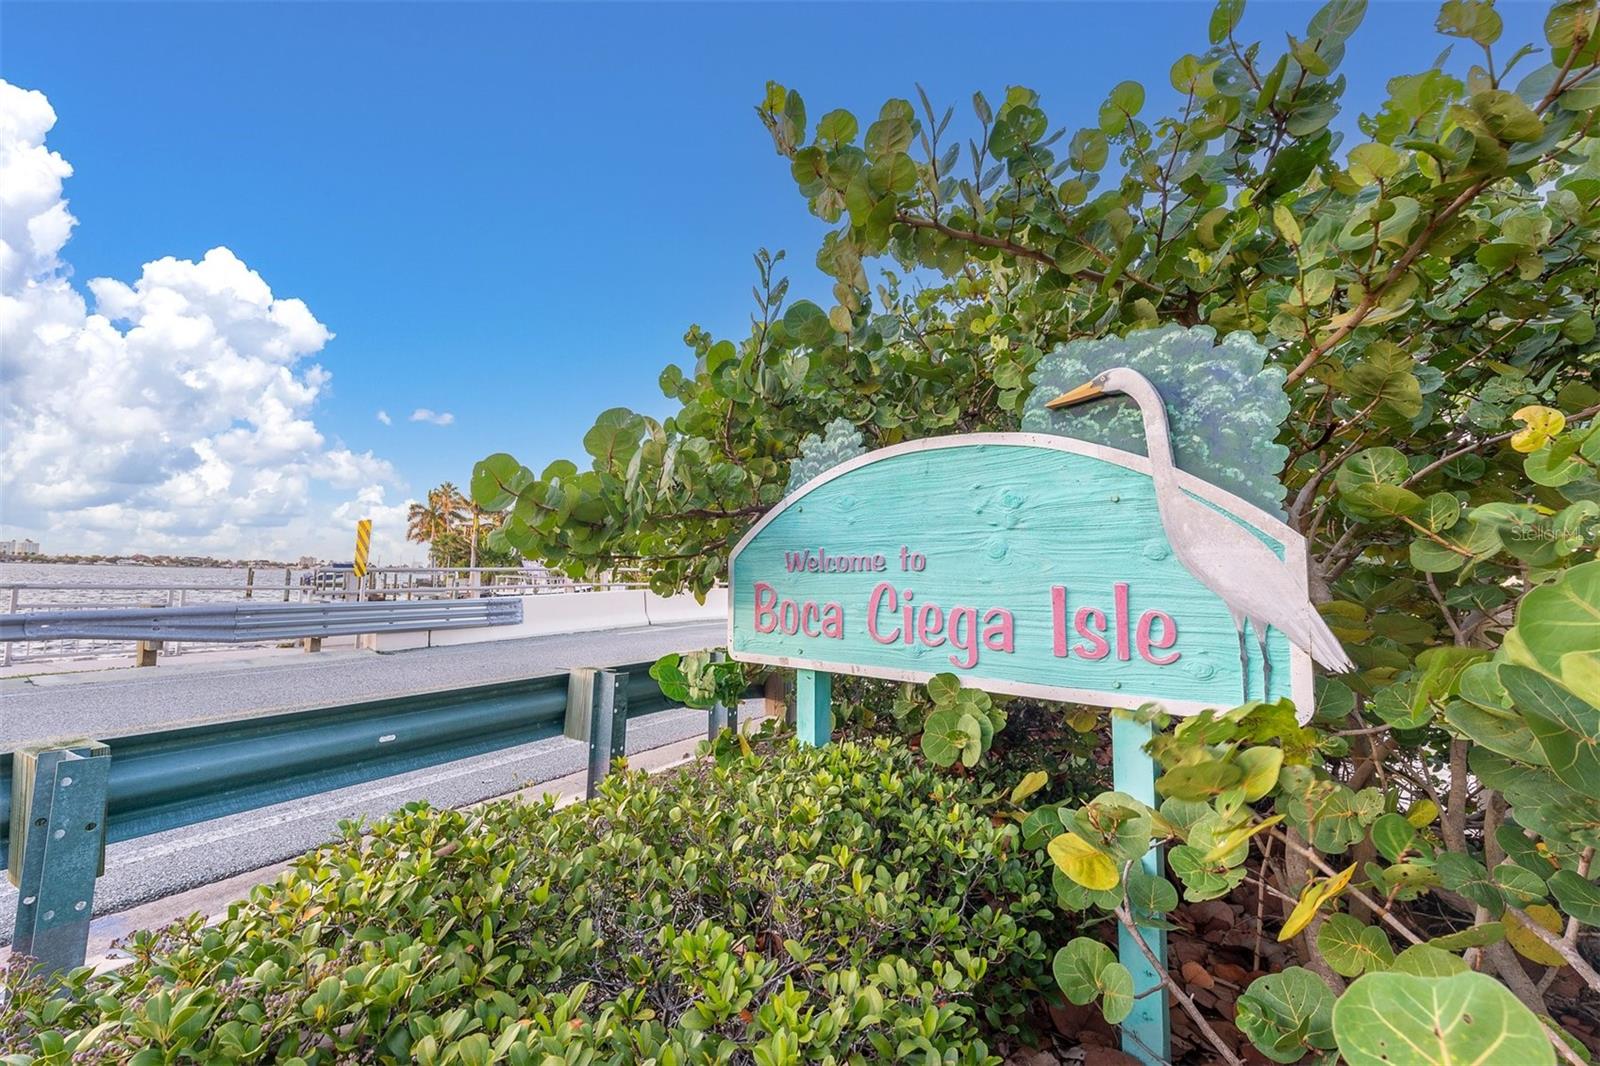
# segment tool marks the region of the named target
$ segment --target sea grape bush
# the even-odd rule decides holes
[[[658,587],[704,590],[724,574],[731,544],[781,496],[803,441],[843,417],[874,447],[942,433],[1023,427],[1034,388],[1104,339],[1178,328],[1252,337],[1289,404],[1275,441],[1285,518],[1309,541],[1314,597],[1360,669],[1318,685],[1316,717],[1303,727],[1285,705],[1249,705],[1167,725],[1152,747],[1164,770],[1156,809],[1114,794],[1032,815],[1031,840],[1049,849],[1057,900],[1117,920],[1161,907],[1175,886],[1190,900],[1266,897],[1264,932],[1291,945],[1297,964],[1253,983],[1229,1020],[1274,1061],[1382,1061],[1384,1046],[1409,1041],[1426,1061],[1472,1061],[1494,1039],[1535,1061],[1581,1058],[1564,1033],[1596,1033],[1594,826],[1600,825],[1600,638],[1594,624],[1600,469],[1600,305],[1600,41],[1595,0],[1562,0],[1546,8],[1541,41],[1508,43],[1492,2],[1449,0],[1438,7],[1441,59],[1393,73],[1379,107],[1342,120],[1346,54],[1362,47],[1360,0],[1332,0],[1282,46],[1249,42],[1243,2],[1221,0],[1204,41],[1172,64],[1168,85],[1115,84],[1098,106],[1060,126],[1025,86],[973,97],[969,119],[919,98],[811,117],[799,91],[772,83],[756,109],[807,208],[826,226],[815,261],[835,282],[829,306],[788,298],[771,256],[761,254],[752,331],[739,341],[688,331],[694,366],[661,375],[675,413],[660,422],[623,410],[604,412],[586,440],[587,467],[562,462],[537,475],[503,454],[480,463],[472,487],[483,505],[510,510],[504,537],[579,574],[646,558]],[[1094,948],[1070,944],[1056,972],[1067,998],[1122,1011],[1122,975]],[[959,774],[984,745],[983,724],[969,706],[939,716],[929,755]],[[1168,843],[1173,882],[1139,876],[1129,858],[1150,842]],[[1432,1026],[1439,1004],[1462,1006],[1482,1027]],[[920,695],[898,709],[925,729],[935,714]]]
[[[257,889],[214,927],[195,919],[133,940],[134,963],[100,978],[78,970],[61,996],[8,970],[0,1004],[0,1043],[8,1066],[76,1062],[380,1062],[438,1064],[745,1061],[767,1066],[822,1061],[998,1064],[981,1032],[1005,1029],[1048,976],[1045,944],[1029,926],[1045,909],[1011,824],[995,824],[982,791],[917,765],[902,745],[880,742],[801,749],[760,740],[721,747],[717,758],[655,779],[638,773],[609,776],[597,801],[566,807],[503,800],[468,812],[413,806],[298,861],[278,882]]]

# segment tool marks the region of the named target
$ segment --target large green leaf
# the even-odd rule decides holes
[[[1118,961],[1110,949],[1098,941],[1085,937],[1077,937],[1057,951],[1053,961],[1053,973],[1057,983],[1070,1002],[1084,1006],[1099,997],[1103,1014],[1108,1022],[1116,1025],[1127,1017],[1133,1006],[1133,980],[1130,971]]]
[[[981,751],[982,728],[975,716],[962,710],[960,706],[947,706],[933,712],[927,719],[922,739],[922,750],[929,760],[938,766],[949,766],[959,760],[968,765],[974,764]]]
[[[1141,865],[1137,863],[1130,867],[1126,880],[1126,894],[1129,903],[1137,913],[1148,915],[1161,915],[1175,909],[1178,904],[1178,892],[1168,879],[1146,872]]]
[[[1486,707],[1456,699],[1446,706],[1445,721],[1465,737],[1491,750],[1521,762],[1542,766],[1547,762],[1543,749],[1530,731],[1524,718],[1515,711]]]
[[[1072,813],[1070,827],[1120,862],[1142,858],[1148,850],[1152,832],[1152,821],[1150,809],[1124,792],[1106,792]]]
[[[1099,993],[1099,976],[1104,969],[1116,961],[1116,955],[1104,943],[1085,937],[1077,937],[1058,950],[1053,961],[1053,973],[1058,986],[1072,1004],[1083,1005],[1092,1002]]]
[[[1346,977],[1354,977],[1368,971],[1382,971],[1394,961],[1394,953],[1382,928],[1364,925],[1348,913],[1335,913],[1327,917],[1318,933],[1317,949],[1336,972]]]
[[[1483,864],[1471,856],[1458,852],[1445,851],[1435,858],[1435,870],[1445,887],[1466,897],[1489,911],[1492,916],[1499,917],[1505,906],[1504,895]]]
[[[1501,668],[1500,675],[1516,708],[1522,715],[1546,756],[1552,773],[1565,785],[1581,794],[1600,795],[1600,711],[1544,675],[1526,667],[1506,665]]]
[[[1307,1054],[1331,1049],[1335,1046],[1332,1022],[1334,997],[1327,985],[1311,971],[1296,965],[1258,979],[1237,999],[1235,1023],[1263,1054],[1279,1063],[1296,1063]]]
[[[1574,871],[1562,869],[1550,877],[1548,887],[1563,911],[1583,924],[1593,927],[1600,927],[1600,887]]]
[[[1468,972],[1440,977],[1424,977],[1392,972],[1367,974],[1353,983],[1332,1009],[1332,1025],[1338,1048],[1349,1066],[1396,1066],[1401,1063],[1419,1066],[1510,1066],[1546,1066],[1554,1063],[1554,1051],[1538,1018],[1498,981],[1482,973]]]
[[[1517,645],[1531,655],[1535,664],[1552,673],[1557,669],[1561,656],[1575,651],[1600,652],[1600,559],[1572,567],[1553,583],[1534,588],[1525,596],[1518,608],[1516,625]]]
[[[470,484],[470,489],[474,502],[483,509],[489,511],[499,511],[508,507],[515,501],[518,494],[533,481],[531,473],[508,454],[497,453],[475,463]]]
[[[1397,955],[1391,968],[1393,972],[1429,978],[1447,976],[1465,972],[1469,969],[1464,960],[1449,951],[1425,943],[1410,946]]]
[[[1167,859],[1173,871],[1185,885],[1184,897],[1193,903],[1224,896],[1243,880],[1248,871],[1243,865],[1230,868],[1218,862],[1205,862],[1206,852],[1196,847],[1185,844],[1171,848]]]

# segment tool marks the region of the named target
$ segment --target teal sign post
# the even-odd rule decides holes
[[[736,660],[797,669],[797,726],[801,741],[820,746],[830,739],[831,674],[846,674],[918,682],[953,672],[967,685],[994,692],[1113,708],[1156,703],[1177,716],[1258,699],[1292,698],[1304,719],[1311,715],[1312,658],[1332,639],[1308,602],[1305,542],[1295,531],[1259,507],[1172,466],[1160,398],[1140,374],[1116,369],[1098,378],[1092,393],[1149,389],[1149,457],[1067,437],[1028,433],[981,434],[921,440],[855,456],[818,474],[775,506],[739,543],[731,556],[729,649]],[[1125,1050],[1151,1064],[1170,1058],[1165,996],[1147,995],[1162,979],[1129,935],[1118,953],[1135,978],[1136,1010],[1123,1024]],[[1155,763],[1145,752],[1149,728],[1121,717],[1113,723],[1115,788],[1155,807]],[[1164,967],[1164,934],[1146,925],[1141,934]],[[1143,862],[1159,874],[1161,857],[1154,848]]]

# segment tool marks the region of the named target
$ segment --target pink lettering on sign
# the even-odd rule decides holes
[[[1153,655],[1151,649],[1164,650],[1171,647],[1176,641],[1177,634],[1175,622],[1170,615],[1160,611],[1148,611],[1141,616],[1138,623],[1136,639],[1140,656],[1154,665],[1165,666],[1177,661],[1181,656],[1180,652],[1174,651],[1170,655],[1160,656]],[[1162,627],[1162,636],[1156,640],[1152,638],[1151,632],[1155,622],[1160,622]]]
[[[942,649],[952,666],[963,671],[977,668],[984,653],[1015,654],[1016,635],[1014,613],[1005,607],[946,606],[918,599],[916,590],[880,580],[867,598],[865,627],[868,637],[879,645]],[[1052,651],[1056,658],[1101,661],[1115,654],[1119,661],[1132,661],[1134,655],[1153,666],[1168,666],[1180,659],[1178,626],[1169,612],[1149,608],[1135,617],[1131,608],[1132,592],[1127,582],[1112,585],[1112,605],[1110,613],[1096,606],[1073,604],[1067,586],[1051,586]],[[846,640],[844,609],[839,602],[786,598],[767,582],[753,583],[753,628],[757,633],[834,640]]]
[[[808,638],[844,639],[844,619],[842,605],[832,601],[819,605],[813,601],[798,602],[794,600],[780,597],[776,589],[764,582],[755,582],[754,587],[754,629],[761,634],[780,632],[786,635],[802,635]]]
[[[1106,628],[1106,617],[1103,611],[1090,607],[1081,607],[1075,617],[1075,627],[1078,634],[1086,639],[1087,643],[1080,642],[1074,650],[1083,658],[1090,660],[1101,660],[1109,654],[1109,644],[1105,638]]]
[[[879,628],[879,614],[883,609],[893,613],[898,608],[898,602],[894,588],[886,581],[875,586],[869,598],[867,620],[867,627],[870,638],[881,644],[893,644],[900,638],[900,627],[882,633]]]
[[[1175,651],[1163,655],[1178,642],[1177,624],[1169,613],[1158,610],[1146,610],[1134,621],[1130,606],[1130,589],[1128,583],[1118,582],[1113,585],[1113,609],[1110,617],[1100,608],[1088,605],[1078,607],[1072,615],[1072,630],[1080,640],[1069,646],[1072,636],[1068,633],[1069,591],[1064,585],[1051,588],[1053,652],[1059,658],[1077,657],[1089,661],[1099,661],[1111,655],[1114,645],[1117,659],[1130,662],[1135,649],[1142,660],[1156,666],[1168,666],[1181,658],[1181,652]]]
[[[754,587],[755,612],[754,627],[758,633],[766,634],[774,632],[777,628],[776,607],[779,598],[775,589],[764,582],[757,582]]]
[[[916,603],[914,589],[896,590],[890,582],[879,582],[869,595],[866,625],[869,638],[882,645],[905,644],[933,648],[951,648],[948,658],[953,667],[972,669],[979,664],[983,650],[1012,654],[1015,649],[1015,626],[1012,612],[1002,607],[992,607],[981,613],[977,607],[958,605],[946,609],[934,603]]]
[[[962,655],[953,654],[949,657],[952,664],[965,669],[970,669],[978,664],[979,658],[979,634],[977,630],[977,613],[974,607],[956,607],[950,611],[949,636],[951,645],[960,651]]]
[[[1004,608],[995,607],[986,612],[983,619],[984,626],[983,637],[984,647],[989,650],[1006,653],[1013,653],[1015,636],[1013,614]]]
[[[1119,582],[1114,585],[1114,594],[1116,621],[1117,658],[1122,661],[1128,661],[1131,657],[1129,644],[1128,621],[1128,584]]]

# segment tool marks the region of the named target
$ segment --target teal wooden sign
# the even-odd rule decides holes
[[[1135,707],[1154,701],[1175,715],[1287,696],[1309,717],[1312,658],[1288,638],[1314,614],[1307,597],[1305,541],[1276,517],[1194,476],[1169,470],[1165,479],[1179,499],[1163,501],[1150,458],[1086,442],[1041,434],[1008,433],[927,439],[865,454],[822,473],[767,514],[736,547],[730,564],[730,650],[739,661],[912,681],[951,671],[984,690],[1108,707]],[[1286,582],[1287,588],[1263,598],[1258,587]]]
[[[803,481],[739,541],[730,558],[729,649],[734,659],[797,669],[797,732],[802,743],[827,744],[831,733],[831,676],[845,674],[918,682],[946,672],[987,691],[1114,708],[1156,704],[1177,716],[1287,696],[1303,722],[1313,714],[1312,662],[1343,672],[1353,666],[1309,600],[1306,542],[1273,513],[1222,486],[1231,485],[1269,502],[1281,497],[1272,443],[1252,439],[1251,429],[1276,430],[1281,373],[1264,368],[1264,350],[1240,333],[1214,346],[1211,331],[1167,329],[1067,346],[1040,366],[1041,383],[1023,422],[1055,427],[1050,414],[1111,394],[1132,399],[1145,453],[1108,445],[1103,438],[1126,439],[1126,410],[1061,426],[1067,433],[995,433],[935,438],[852,455],[850,426],[836,423],[795,466]],[[1158,989],[1167,963],[1161,926],[1139,921],[1138,934],[1119,928],[1119,960],[1134,975],[1135,1007],[1121,1025],[1124,1051],[1151,1066],[1171,1060],[1168,1008]],[[1112,722],[1114,788],[1153,807],[1157,805],[1149,726],[1125,716]],[[1162,392],[1138,369],[1114,364],[1058,395],[1049,382],[1109,356],[1165,373],[1167,390],[1195,397],[1175,447]],[[1162,872],[1158,848],[1141,861],[1153,876]],[[1186,456],[1206,477],[1181,469],[1175,456]]]

